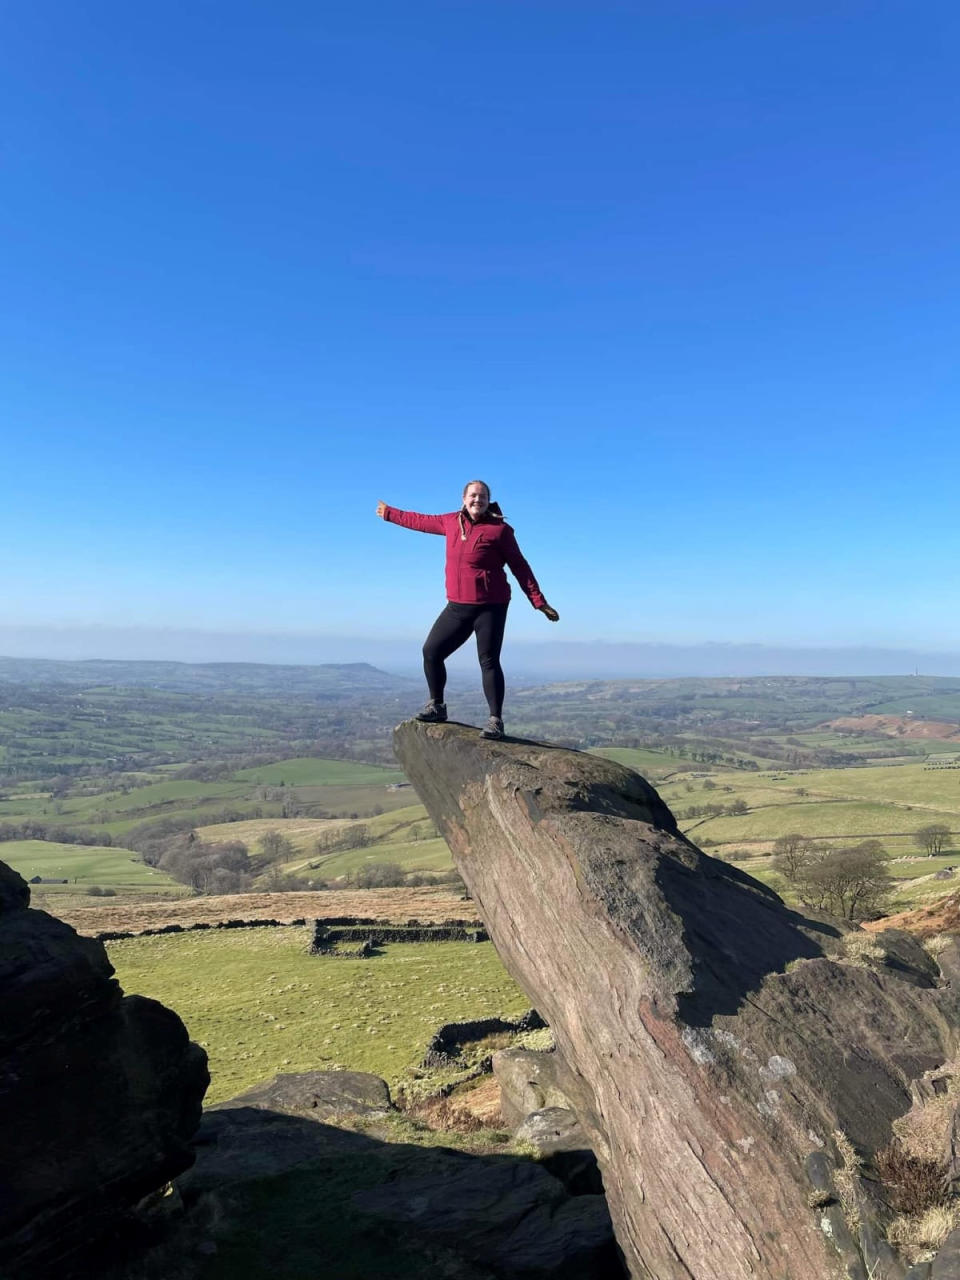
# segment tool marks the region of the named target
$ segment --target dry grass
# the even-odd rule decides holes
[[[946,1062],[941,1071],[948,1079],[947,1092],[914,1105],[911,1110],[894,1123],[896,1138],[877,1158],[877,1170],[890,1195],[891,1204],[898,1213],[887,1232],[890,1242],[900,1248],[912,1263],[928,1256],[940,1246],[951,1231],[960,1225],[960,1200],[952,1196],[944,1181],[947,1168],[943,1158],[947,1135],[958,1100],[958,1087],[954,1082],[960,1062]]]
[[[90,936],[103,932],[139,932],[176,923],[184,926],[202,922],[214,924],[228,919],[289,921],[325,917],[362,917],[401,923],[413,918],[430,924],[447,920],[476,921],[475,905],[447,887],[422,886],[415,888],[396,888],[344,891],[288,893],[263,893],[189,898],[173,901],[88,906],[62,910],[55,913],[82,934]]]
[[[477,1132],[484,1129],[498,1129],[503,1127],[500,1088],[498,1083],[493,1077],[485,1077],[477,1086],[441,1098],[435,1097],[411,1102],[404,1111],[407,1116],[435,1131],[463,1133]]]
[[[865,924],[867,931],[880,931],[887,928],[903,929],[923,939],[942,934],[960,934],[960,893],[953,891],[927,905]]]
[[[871,967],[870,960],[882,961],[886,954],[884,948],[878,944],[872,935],[861,930],[854,930],[844,935],[842,939],[842,955],[838,957],[843,963],[866,968]]]
[[[841,1161],[834,1173],[834,1183],[841,1208],[848,1225],[855,1234],[859,1216],[856,1187],[856,1179],[860,1172],[862,1163],[846,1133],[837,1128],[833,1134],[835,1145]]]
[[[888,1241],[902,1250],[909,1260],[916,1261],[940,1248],[950,1233],[960,1226],[960,1200],[949,1204],[932,1207],[920,1216],[901,1215],[894,1219],[888,1230]]]

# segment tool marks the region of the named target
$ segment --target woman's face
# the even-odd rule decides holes
[[[463,499],[464,506],[469,516],[475,520],[484,514],[489,506],[490,499],[485,484],[473,482],[467,486]]]

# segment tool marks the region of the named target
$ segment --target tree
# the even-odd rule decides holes
[[[399,864],[390,862],[370,862],[353,874],[350,878],[351,884],[358,888],[396,887],[406,884],[406,875],[403,869]]]
[[[915,843],[930,856],[939,855],[950,836],[950,828],[945,824],[931,824],[918,830],[914,835]]]
[[[291,840],[276,829],[264,832],[257,841],[258,852],[267,862],[275,862],[288,860],[296,856],[297,851]]]
[[[773,868],[791,882],[796,881],[800,869],[808,859],[811,841],[801,833],[791,833],[778,838],[773,844]]]
[[[878,853],[876,841],[867,841],[848,849],[824,849],[809,855],[798,876],[797,885],[804,899],[815,906],[851,921],[861,920],[875,915],[885,903],[893,886],[893,881],[884,865],[886,855],[881,848]]]

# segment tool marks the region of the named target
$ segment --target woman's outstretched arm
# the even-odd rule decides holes
[[[543,613],[551,621],[559,621],[559,614],[547,602],[528,563],[521,553],[512,529],[508,526],[504,530],[503,542],[504,558],[524,592],[534,607]]]
[[[377,504],[376,513],[379,518],[419,532],[442,535],[445,531],[442,515],[430,515],[405,511],[392,507],[381,501]]]

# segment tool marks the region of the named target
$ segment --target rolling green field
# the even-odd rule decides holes
[[[226,810],[253,818],[282,815],[290,806],[309,814],[362,815],[408,807],[414,795],[409,788],[391,789],[404,778],[397,770],[346,761],[312,758],[297,758],[256,769],[245,770],[226,780],[206,781],[169,777],[166,769],[123,775],[123,784],[106,785],[94,790],[88,785],[56,798],[32,783],[9,789],[0,798],[0,822],[40,821],[54,827],[103,830],[116,837],[143,822],[166,817],[190,817],[200,826]]]
[[[816,799],[802,803],[774,803],[753,809],[747,814],[681,822],[682,828],[696,843],[707,839],[719,844],[773,840],[782,835],[794,832],[826,840],[854,840],[858,838],[906,835],[932,823],[943,823],[960,832],[960,819],[955,813],[930,809],[912,810],[900,806],[862,801],[829,801]]]
[[[425,871],[447,871],[453,869],[453,861],[448,847],[443,839],[436,838],[414,842],[396,841],[331,855],[320,859],[317,869],[318,874],[326,878],[334,878],[355,873],[370,863],[396,863],[406,872]]]
[[[212,1081],[206,1102],[220,1101],[281,1071],[294,1072],[342,1067],[375,1073],[395,1087],[419,1060],[433,1031],[445,1022],[522,1013],[531,1003],[505,972],[491,944],[437,943],[389,945],[381,956],[366,960],[320,958],[309,954],[310,929],[290,927],[203,932],[123,940],[108,944],[109,955],[124,991],[153,997],[178,1011],[190,1034],[208,1051]]]
[[[935,872],[960,863],[960,770],[926,768],[922,759],[898,767],[887,764],[845,769],[763,772],[751,775],[732,771],[674,775],[659,787],[662,797],[679,816],[692,807],[743,801],[748,812],[711,817],[679,817],[680,829],[709,853],[726,858],[790,898],[790,889],[772,870],[769,859],[775,839],[795,832],[835,848],[877,838],[888,855],[887,871],[897,883],[889,910],[901,910],[955,890],[956,880],[936,880]],[[928,858],[919,850],[913,833],[936,822],[951,830],[942,858]]]
[[[159,896],[182,896],[190,891],[161,871],[144,865],[133,851],[115,847],[82,846],[34,840],[3,842],[0,846],[0,858],[28,881],[35,876],[69,879],[67,885],[46,884],[32,887],[46,894],[76,893],[94,885],[113,888],[119,893],[148,891]]]
[[[445,841],[437,837],[423,805],[415,804],[366,819],[352,820],[322,819],[260,819],[198,827],[199,838],[210,842],[240,840],[254,850],[258,841],[267,831],[276,831],[288,838],[298,852],[297,857],[282,864],[284,873],[309,876],[311,872],[324,879],[332,879],[353,874],[369,863],[395,863],[408,872],[425,871],[446,871],[452,868],[452,859]],[[318,839],[335,836],[361,825],[369,835],[370,843],[361,848],[319,853],[315,846]]]
[[[607,747],[592,749],[592,753],[621,763],[641,774],[650,781],[654,782],[669,775],[689,768],[689,762],[673,755],[652,749]]]
[[[690,776],[671,778],[659,791],[675,812],[707,804],[743,800],[749,807],[748,814],[681,820],[681,826],[695,840],[707,838],[724,845],[742,841],[767,841],[793,831],[821,838],[849,839],[860,836],[909,834],[930,823],[944,823],[960,835],[960,771],[928,769],[920,763],[903,765],[793,772],[771,772],[746,775],[741,772],[711,772],[708,779]]]
[[[349,761],[304,757],[280,761],[272,764],[238,771],[234,776],[241,781],[263,784],[294,786],[356,786],[375,784],[385,787],[403,780],[404,775],[398,770],[375,765],[367,765]]]

